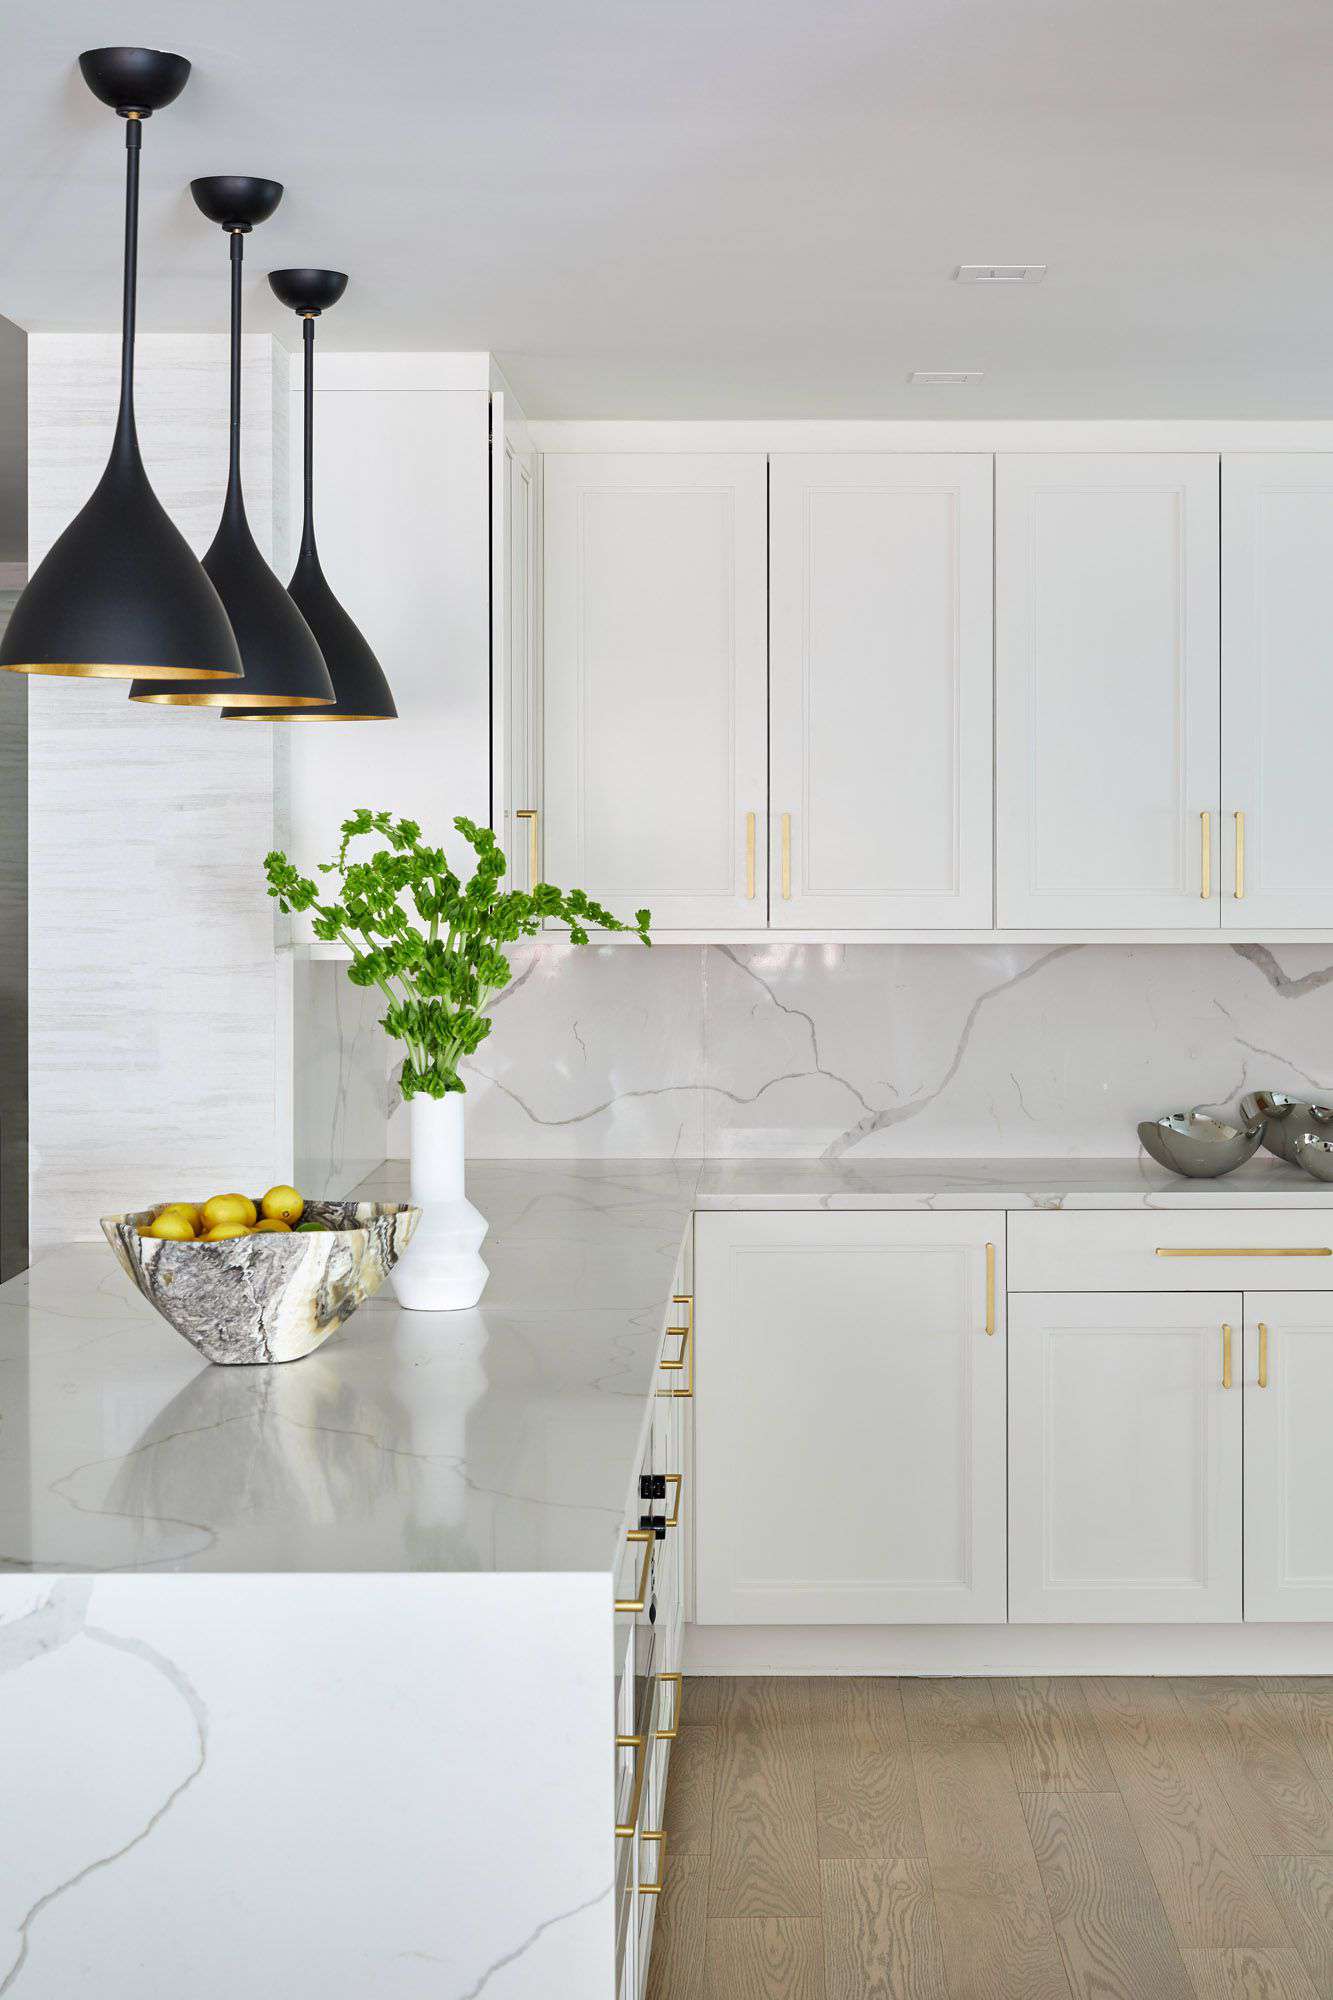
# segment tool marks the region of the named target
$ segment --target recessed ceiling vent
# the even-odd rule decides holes
[[[1001,284],[1037,283],[1043,281],[1048,267],[1042,264],[962,264],[955,272],[955,280],[960,283]]]
[[[910,384],[920,386],[963,386],[980,382],[983,377],[983,370],[918,370],[912,372],[908,379]]]

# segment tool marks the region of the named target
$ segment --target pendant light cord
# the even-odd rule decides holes
[[[304,384],[304,512],[300,554],[314,558],[316,552],[313,524],[313,425],[314,403],[314,317],[307,314],[303,319]]]
[[[134,433],[133,386],[137,291],[137,260],[140,160],[142,125],[138,115],[126,119],[126,185],[120,406],[118,416],[118,431],[132,438]]]
[[[241,347],[243,255],[244,233],[238,229],[230,230],[230,411],[228,505],[239,503],[241,491],[240,441],[241,423]]]

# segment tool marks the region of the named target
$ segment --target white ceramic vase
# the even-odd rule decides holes
[[[410,1099],[411,1199],[423,1212],[414,1237],[393,1270],[392,1284],[400,1305],[410,1310],[443,1311],[473,1307],[481,1297],[489,1274],[479,1252],[489,1224],[465,1195],[464,1094],[453,1091],[440,1100],[419,1093]]]

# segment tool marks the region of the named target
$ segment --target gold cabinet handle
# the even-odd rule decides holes
[[[656,1896],[661,1894],[665,1885],[666,1847],[667,1837],[665,1829],[653,1830],[645,1830],[639,1835],[642,1842],[657,1843],[658,1849],[657,1878],[652,1883],[639,1883],[639,1895]]]
[[[616,1735],[616,1745],[618,1749],[633,1748],[635,1752],[634,1781],[627,1820],[616,1824],[614,1831],[617,1838],[632,1838],[636,1830],[648,1760],[648,1745],[645,1735]]]
[[[670,1727],[656,1730],[655,1735],[657,1740],[676,1740],[680,1727],[683,1704],[683,1674],[679,1672],[665,1672],[658,1675],[659,1684],[674,1684],[675,1694],[671,1723]]]
[[[986,1269],[986,1304],[985,1331],[987,1335],[993,1335],[995,1331],[995,1312],[996,1298],[995,1287],[996,1265],[996,1246],[989,1242],[985,1245]]]
[[[1211,864],[1212,858],[1211,813],[1205,810],[1201,815],[1201,899],[1208,901],[1211,896]]]
[[[1245,895],[1245,815],[1243,811],[1236,811],[1234,815],[1235,835],[1234,847],[1235,853],[1235,871],[1234,894],[1236,900],[1243,900]]]
[[[756,893],[756,814],[752,811],[746,813],[746,889],[747,899],[754,900]]]
[[[789,900],[791,893],[791,814],[784,812],[781,816],[781,893],[784,900]]]
[[[1261,1321],[1258,1325],[1259,1344],[1257,1384],[1260,1389],[1266,1389],[1268,1385],[1268,1326]]]
[[[1158,1257],[1321,1257],[1333,1255],[1333,1248],[1318,1246],[1287,1246],[1253,1247],[1239,1246],[1176,1247],[1158,1246],[1155,1253]]]
[[[647,1599],[648,1584],[655,1539],[654,1531],[650,1529],[632,1529],[627,1532],[627,1542],[644,1544],[642,1563],[638,1579],[636,1598],[629,1599],[616,1599],[614,1608],[616,1612],[640,1614],[644,1611]]]
[[[683,1485],[683,1475],[667,1473],[663,1475],[664,1483],[674,1488],[672,1496],[673,1510],[665,1520],[665,1526],[670,1529],[680,1525],[680,1514]]]
[[[694,1303],[692,1295],[673,1295],[672,1304],[687,1307],[687,1319],[684,1327],[666,1329],[668,1336],[678,1336],[682,1342],[677,1358],[660,1361],[659,1366],[662,1371],[686,1373],[685,1386],[656,1391],[658,1397],[692,1398],[694,1393]]]
[[[516,809],[514,817],[519,820],[527,820],[529,824],[529,889],[535,889],[537,882],[539,864],[538,813],[536,809]]]
[[[1229,1390],[1232,1385],[1232,1330],[1230,1324],[1224,1323],[1221,1330],[1222,1334],[1222,1387]]]

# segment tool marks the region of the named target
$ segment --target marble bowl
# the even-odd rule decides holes
[[[414,1233],[422,1211],[408,1204],[307,1202],[306,1218],[327,1225],[320,1233],[268,1233],[206,1243],[160,1240],[139,1234],[161,1207],[101,1218],[101,1226],[122,1268],[161,1315],[210,1362],[231,1366],[292,1361],[314,1352],[365,1300],[376,1293]]]
[[[1140,1142],[1155,1161],[1174,1173],[1191,1178],[1215,1178],[1235,1170],[1253,1155],[1264,1138],[1262,1123],[1240,1130],[1198,1112],[1180,1111],[1137,1125]]]
[[[1306,1134],[1333,1136],[1333,1108],[1298,1099],[1280,1092],[1258,1091],[1241,1098],[1241,1116],[1251,1123],[1261,1119],[1264,1124],[1264,1145],[1271,1154],[1293,1164],[1300,1164],[1294,1147]]]

